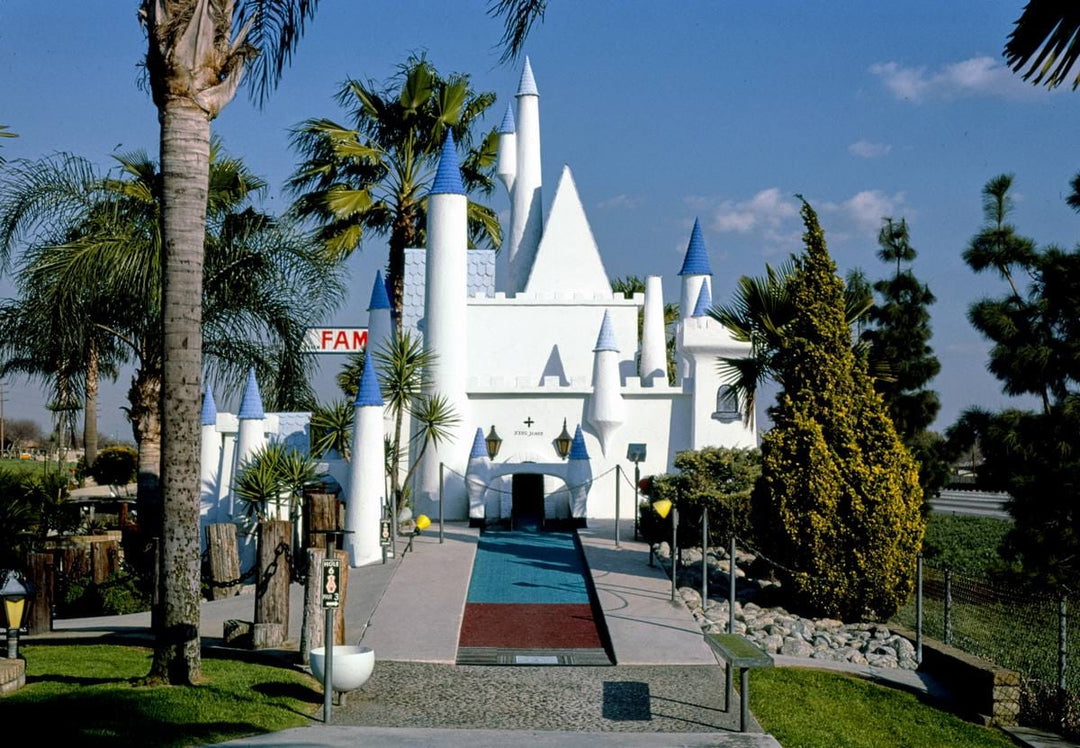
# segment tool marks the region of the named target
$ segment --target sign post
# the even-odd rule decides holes
[[[340,606],[340,587],[341,571],[340,560],[336,555],[334,534],[327,534],[327,554],[323,561],[322,570],[321,595],[322,606],[325,610],[325,623],[324,644],[325,656],[324,679],[324,723],[331,724],[333,651],[334,647],[334,610]]]

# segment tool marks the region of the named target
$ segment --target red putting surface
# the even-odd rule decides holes
[[[598,649],[602,646],[590,605],[584,604],[536,604],[468,603],[465,609],[459,645],[463,647],[538,649]]]

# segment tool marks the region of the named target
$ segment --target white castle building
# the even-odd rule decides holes
[[[527,58],[516,97],[500,126],[497,175],[510,193],[511,210],[502,251],[467,249],[467,204],[453,141],[448,136],[429,197],[427,247],[406,250],[402,327],[421,337],[436,363],[425,376],[425,388],[448,399],[460,420],[448,438],[425,452],[411,488],[415,511],[437,516],[441,485],[444,518],[484,524],[524,515],[579,523],[616,515],[615,465],[632,474],[628,445],[645,443],[648,455],[640,465],[642,475],[672,471],[677,452],[709,446],[755,447],[756,433],[724,397],[716,358],[748,355],[750,350],[705,313],[712,300],[712,275],[699,224],[695,223],[679,274],[681,318],[675,328],[676,379],[669,385],[661,277],[648,276],[644,293],[629,299],[614,292],[568,166],[563,169],[545,217],[542,198],[539,93]],[[372,368],[366,367],[357,399],[353,457],[344,480],[348,542],[354,566],[380,560],[379,521],[385,499],[383,403]],[[229,513],[228,478],[255,440],[244,436],[243,406],[238,418],[217,413],[214,429],[204,432],[204,476],[215,485],[215,496],[203,495],[218,519]],[[368,350],[378,350],[393,330],[381,276],[377,277],[369,309]],[[621,517],[633,517],[632,482],[622,483]],[[498,454],[491,460],[483,438],[493,430],[503,439]],[[574,440],[565,459],[557,453],[556,444],[565,427]],[[272,415],[252,429],[266,437]]]

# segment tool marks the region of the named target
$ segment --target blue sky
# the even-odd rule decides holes
[[[1069,181],[1079,169],[1080,92],[1036,90],[1003,67],[1000,52],[1023,0],[989,3],[735,2],[551,2],[544,23],[535,27],[527,46],[541,95],[545,198],[549,201],[562,163],[570,164],[610,276],[662,274],[668,299],[677,299],[676,274],[694,218],[700,216],[714,272],[714,297],[727,300],[740,274],[758,274],[800,248],[796,193],[804,195],[820,213],[831,252],[842,273],[859,265],[874,280],[888,270],[874,255],[882,216],[906,217],[919,256],[913,269],[936,293],[933,346],[943,365],[934,385],[943,400],[937,428],[944,429],[967,406],[999,407],[1009,401],[985,369],[987,345],[965,320],[970,302],[1001,287],[995,278],[973,276],[960,254],[981,223],[980,190],[989,178],[1004,171],[1016,173],[1017,227],[1040,243],[1071,247],[1080,233],[1080,217],[1064,204]],[[109,167],[111,153],[141,149],[157,154],[157,113],[139,82],[144,43],[133,2],[9,2],[0,5],[0,121],[21,136],[1,143],[7,159],[70,151]],[[265,208],[281,212],[288,201],[278,190],[297,160],[288,145],[288,129],[309,116],[344,118],[331,97],[345,77],[383,80],[412,52],[424,52],[441,72],[470,72],[475,87],[499,95],[485,124],[496,127],[516,88],[521,64],[499,65],[500,24],[485,15],[486,2],[384,1],[323,3],[279,89],[261,110],[243,96],[229,105],[213,126],[230,152],[241,156],[274,186]],[[329,324],[362,324],[374,271],[385,264],[385,242],[375,238],[348,264],[355,295]],[[39,388],[16,379],[6,383],[6,416],[49,420]],[[103,434],[131,438],[121,410],[129,374],[103,392],[100,420]],[[325,399],[338,395],[330,379],[340,360],[327,357],[319,381]],[[500,192],[493,205],[505,212],[508,199]],[[11,295],[11,284],[0,278],[0,295]]]

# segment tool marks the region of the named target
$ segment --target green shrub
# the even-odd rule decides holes
[[[703,507],[709,510],[709,546],[726,545],[733,527],[736,535],[747,537],[750,532],[750,495],[761,471],[759,450],[753,449],[707,447],[696,451],[687,450],[677,454],[673,463],[680,473],[651,476],[645,482],[644,494],[651,501],[666,499],[678,502],[680,523],[678,539],[680,547],[695,547],[701,544]],[[671,517],[662,520],[646,502],[641,509],[639,529],[648,542],[654,543],[671,538]]]
[[[138,465],[138,453],[130,447],[118,445],[104,448],[99,453],[93,466],[89,469],[89,473],[99,485],[113,485],[120,486],[128,484],[136,480]]]
[[[852,353],[850,328],[846,322],[844,288],[825,246],[824,235],[813,209],[804,201],[802,211],[806,232],[806,252],[799,257],[789,287],[797,314],[785,332],[776,361],[777,377],[783,388],[771,413],[774,426],[762,439],[762,477],[753,495],[755,528],[796,607],[849,621],[873,615],[888,617],[904,603],[913,589],[915,561],[923,540],[922,497],[917,467],[901,442],[866,369],[866,360]]]

